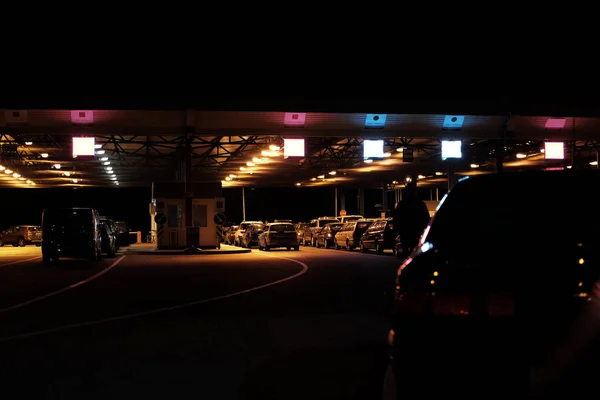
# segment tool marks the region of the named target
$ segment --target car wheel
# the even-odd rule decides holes
[[[25,247],[26,245],[26,243],[24,239],[22,238],[21,237],[18,241],[18,246],[21,247]]]
[[[367,250],[362,242],[360,242],[360,250],[362,253],[366,253],[367,251]]]

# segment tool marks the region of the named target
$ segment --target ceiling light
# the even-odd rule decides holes
[[[102,148],[102,144],[100,144],[96,143],[94,146],[95,149],[100,149]]]
[[[19,180],[24,181],[27,179],[23,177],[20,177]]]
[[[244,167],[240,167],[240,171],[244,171],[247,169]]]
[[[105,154],[105,150],[97,150],[95,153],[98,155],[102,155]]]
[[[0,171],[6,170],[5,169],[5,167],[1,165],[0,166]]]
[[[30,180],[26,180],[27,185],[28,184],[31,184],[33,182]]]
[[[229,177],[234,178],[236,178],[238,176],[234,174],[230,174]]]
[[[112,176],[108,179],[113,180],[117,180],[117,177],[116,176]]]
[[[480,166],[479,164],[473,163],[469,165],[471,166],[469,167],[474,168],[479,168]]]
[[[367,163],[371,163],[374,161],[371,159],[365,159],[364,162]]]
[[[71,175],[70,172],[68,172],[68,171],[63,174],[68,177]]]
[[[59,163],[55,164],[52,166],[56,169],[61,169],[61,164],[57,164]]]
[[[392,181],[393,186],[394,185],[398,184],[398,181],[394,180],[395,181]]]
[[[320,175],[316,177],[319,179],[325,179],[325,175]]]
[[[404,148],[402,147],[400,147],[395,150],[398,152],[403,152]]]
[[[516,156],[518,159],[522,159],[527,157],[527,155],[523,153],[517,153]]]
[[[263,160],[257,157],[255,157],[251,160],[255,163],[259,163]]]
[[[106,157],[101,157],[100,160],[101,161],[103,162],[108,160],[110,158]]]
[[[269,157],[274,155],[273,152],[264,150],[261,153],[261,155],[265,157]]]
[[[420,179],[424,179],[427,177],[423,175],[418,175],[418,177],[416,178]]]
[[[312,181],[316,181],[318,179],[314,177],[313,177],[309,179]]]
[[[15,178],[19,178],[21,175],[17,173],[13,173],[13,177]]]
[[[25,145],[29,146],[33,144],[31,141],[27,141],[26,140]]]
[[[337,172],[335,171],[330,171],[329,174],[332,175],[336,175]]]
[[[281,149],[280,146],[274,145],[270,145],[269,148],[270,150],[275,151],[279,151]]]
[[[444,173],[442,172],[436,172],[435,175],[440,176],[444,175]]]
[[[592,166],[596,166],[598,165],[598,161],[592,161],[588,164]]]
[[[246,165],[250,167],[255,166],[254,162],[247,162]]]
[[[391,157],[392,154],[390,152],[386,152],[385,154],[384,152],[384,157]]]
[[[228,176],[224,179],[227,181],[231,181],[231,177]]]
[[[78,183],[78,179],[73,179],[72,182],[74,183]]]
[[[5,172],[7,174],[12,174],[13,172],[13,171],[9,169],[5,169],[4,173]]]
[[[41,157],[44,158],[48,158],[49,154],[48,156],[48,153],[41,153]]]
[[[106,162],[101,163],[106,166],[109,165],[110,165],[110,161],[106,161]]]
[[[298,182],[294,185],[299,186],[301,186],[301,184],[302,183]]]

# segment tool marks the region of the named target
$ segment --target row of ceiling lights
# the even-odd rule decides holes
[[[250,161],[246,162],[246,166],[239,167],[239,170],[243,173],[247,173],[251,175],[254,173],[251,168],[256,166],[256,165],[264,162],[264,158],[254,157]],[[276,157],[281,155],[281,147],[276,145],[270,145],[269,150],[265,150],[261,151],[261,157]],[[223,185],[239,177],[235,174],[230,174],[222,181]]]
[[[115,185],[119,185],[118,177],[114,171],[108,156],[105,155],[105,149],[102,149],[102,144],[95,144],[95,149],[96,149],[95,153],[98,159],[109,178]]]
[[[9,168],[3,167],[5,166],[0,165],[0,171],[2,171],[9,177],[19,182],[17,183],[23,183],[31,185],[35,185],[35,182],[25,177]]]

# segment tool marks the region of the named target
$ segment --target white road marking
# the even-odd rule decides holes
[[[0,267],[4,267],[16,264],[21,263],[38,259],[42,258],[42,256],[37,256],[35,257],[16,261],[7,263],[5,264],[1,264]]]
[[[17,335],[8,337],[0,338],[0,342],[6,342],[14,340],[18,340],[53,333],[110,322],[131,319],[144,316],[166,312],[202,304],[234,297],[256,291],[292,280],[305,274],[308,269],[308,265],[303,262],[289,258],[264,254],[267,256],[292,262],[302,266],[302,270],[294,275],[265,284],[236,292],[214,297],[181,304],[177,305],[139,312],[101,319],[66,325]]]
[[[92,276],[73,284],[53,292],[31,299],[24,302],[0,309],[0,313],[8,312],[43,300],[65,292],[80,286],[84,284],[94,280],[99,277],[103,275],[119,264],[126,256],[122,256],[111,264],[111,265]]]

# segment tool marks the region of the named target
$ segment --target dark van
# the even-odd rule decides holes
[[[47,263],[53,260],[58,261],[60,257],[87,258],[95,261],[101,259],[102,255],[102,246],[100,228],[100,218],[98,213],[95,209],[89,208],[57,208],[55,209],[44,209],[42,216],[42,248],[43,262]]]

